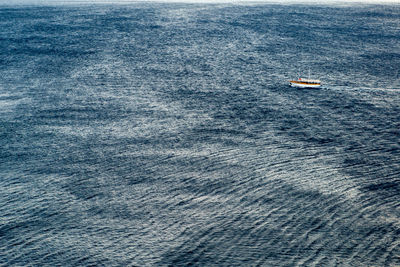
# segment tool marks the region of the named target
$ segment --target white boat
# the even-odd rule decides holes
[[[288,82],[290,82],[290,86],[294,87],[303,88],[320,88],[321,86],[321,82],[320,80],[310,79],[306,79],[300,78],[297,80],[292,80]]]
[[[290,86],[294,87],[303,88],[320,88],[321,86],[321,81],[319,80],[314,79],[310,79],[310,70],[309,68],[308,75],[308,79],[300,78],[297,80],[292,80],[288,82],[290,82]]]

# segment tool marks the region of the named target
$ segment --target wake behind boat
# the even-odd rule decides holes
[[[300,78],[297,80],[291,80],[290,82],[290,86],[294,87],[303,88],[320,88],[321,86],[321,82],[320,80],[312,79],[306,79]]]

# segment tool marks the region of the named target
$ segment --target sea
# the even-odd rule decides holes
[[[137,2],[125,4],[0,5],[0,266],[396,266],[400,266],[400,6],[395,4],[310,4],[226,3],[214,4]],[[312,78],[322,80],[323,86],[318,89],[302,89],[289,87],[289,79]]]

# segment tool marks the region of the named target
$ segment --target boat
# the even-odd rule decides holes
[[[320,80],[310,79],[306,79],[300,78],[297,80],[292,80],[288,82],[290,82],[290,86],[294,87],[303,88],[320,88],[321,86],[321,82]]]
[[[309,79],[299,78],[297,79],[299,80],[292,80],[288,82],[290,82],[290,86],[294,87],[303,88],[320,88],[321,86],[321,81],[316,79],[310,79],[310,71],[309,69],[308,78]]]

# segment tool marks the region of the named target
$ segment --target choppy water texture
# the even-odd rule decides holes
[[[285,266],[400,266],[400,6],[371,6],[237,5],[133,4],[116,6],[0,7],[0,265],[7,266]],[[286,81],[310,69],[314,77],[324,80],[325,88],[314,90],[289,88]]]

